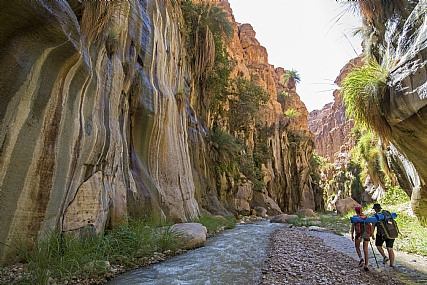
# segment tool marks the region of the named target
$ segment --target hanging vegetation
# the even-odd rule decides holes
[[[230,127],[232,131],[240,131],[249,129],[250,126],[255,124],[256,121],[259,117],[261,107],[268,101],[270,94],[261,87],[255,83],[256,79],[253,75],[251,81],[243,78],[232,79],[230,87],[230,117],[234,119],[230,123]]]
[[[376,132],[382,138],[386,140],[391,139],[391,130],[389,125],[384,116],[382,109],[382,101],[387,91],[387,79],[389,75],[389,64],[380,65],[373,57],[366,64],[360,67],[356,67],[346,76],[342,82],[341,91],[343,98],[343,102],[346,107],[346,112],[348,116],[354,118],[357,123],[367,128]]]

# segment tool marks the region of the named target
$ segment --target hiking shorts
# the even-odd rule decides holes
[[[395,239],[387,239],[381,235],[376,235],[375,245],[378,246],[382,246],[385,241],[385,243],[387,248],[393,248],[394,240]]]
[[[370,241],[370,238],[368,239],[361,238],[363,237],[361,236],[356,235],[355,238],[355,240],[358,240],[363,241],[361,240],[366,241]]]

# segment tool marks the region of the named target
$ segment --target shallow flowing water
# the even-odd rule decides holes
[[[128,284],[126,285],[148,284],[157,285],[164,284],[164,285],[187,284],[200,285],[247,284],[245,285],[256,284],[261,273],[261,268],[266,255],[270,234],[275,230],[285,226],[284,224],[272,223],[264,221],[251,224],[237,225],[235,229],[228,230],[214,237],[207,239],[206,246],[201,248],[189,251],[184,254],[173,257],[165,261],[146,268],[138,269],[121,275],[108,283],[109,285]]]
[[[271,223],[267,220],[253,224],[238,224],[235,229],[228,230],[214,237],[208,239],[205,247],[199,248],[171,258],[163,262],[144,268],[134,270],[123,274],[110,281],[107,285],[138,285],[142,284],[159,285],[225,285],[244,285],[257,284],[260,276],[264,260],[267,256],[267,251],[270,234],[276,230],[288,226],[284,224]],[[371,268],[396,277],[407,284],[427,284],[427,259],[399,252],[396,252],[396,267],[392,269],[382,264],[381,257],[376,249],[373,253],[370,245],[370,260]],[[328,233],[307,231],[307,233],[323,239],[326,244],[345,254],[354,258],[357,264],[357,257],[353,243],[349,238]]]

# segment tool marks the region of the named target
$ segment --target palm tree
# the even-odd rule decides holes
[[[295,88],[296,84],[300,83],[301,79],[300,75],[299,74],[296,70],[292,69],[293,70],[287,70],[282,76],[282,80],[283,84],[285,84],[288,89],[292,89]]]
[[[210,146],[210,152],[211,158],[215,161],[224,161],[229,162],[235,158],[241,149],[241,147],[234,136],[223,131],[217,127],[210,133],[208,138]]]
[[[228,14],[222,9],[213,4],[202,1],[198,4],[194,4],[189,0],[185,0],[182,7],[186,23],[190,29],[191,40],[195,51],[194,57],[195,71],[196,75],[199,79],[208,71],[213,67],[215,58],[215,41],[219,39],[229,38],[233,35],[234,31],[233,27],[228,19]]]
[[[405,19],[410,15],[411,6],[418,1],[394,0],[382,1],[384,0],[342,0],[342,3],[348,5],[347,11],[354,13],[359,13],[362,17],[364,25],[363,29],[364,49],[367,57],[375,56],[377,60],[380,60],[381,54],[381,50],[385,47],[381,45],[384,42],[386,29],[386,23],[390,20],[394,18],[395,21],[399,19]]]

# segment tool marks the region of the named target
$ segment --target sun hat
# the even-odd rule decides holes
[[[372,209],[382,209],[380,205],[381,204],[376,203],[374,204]]]

